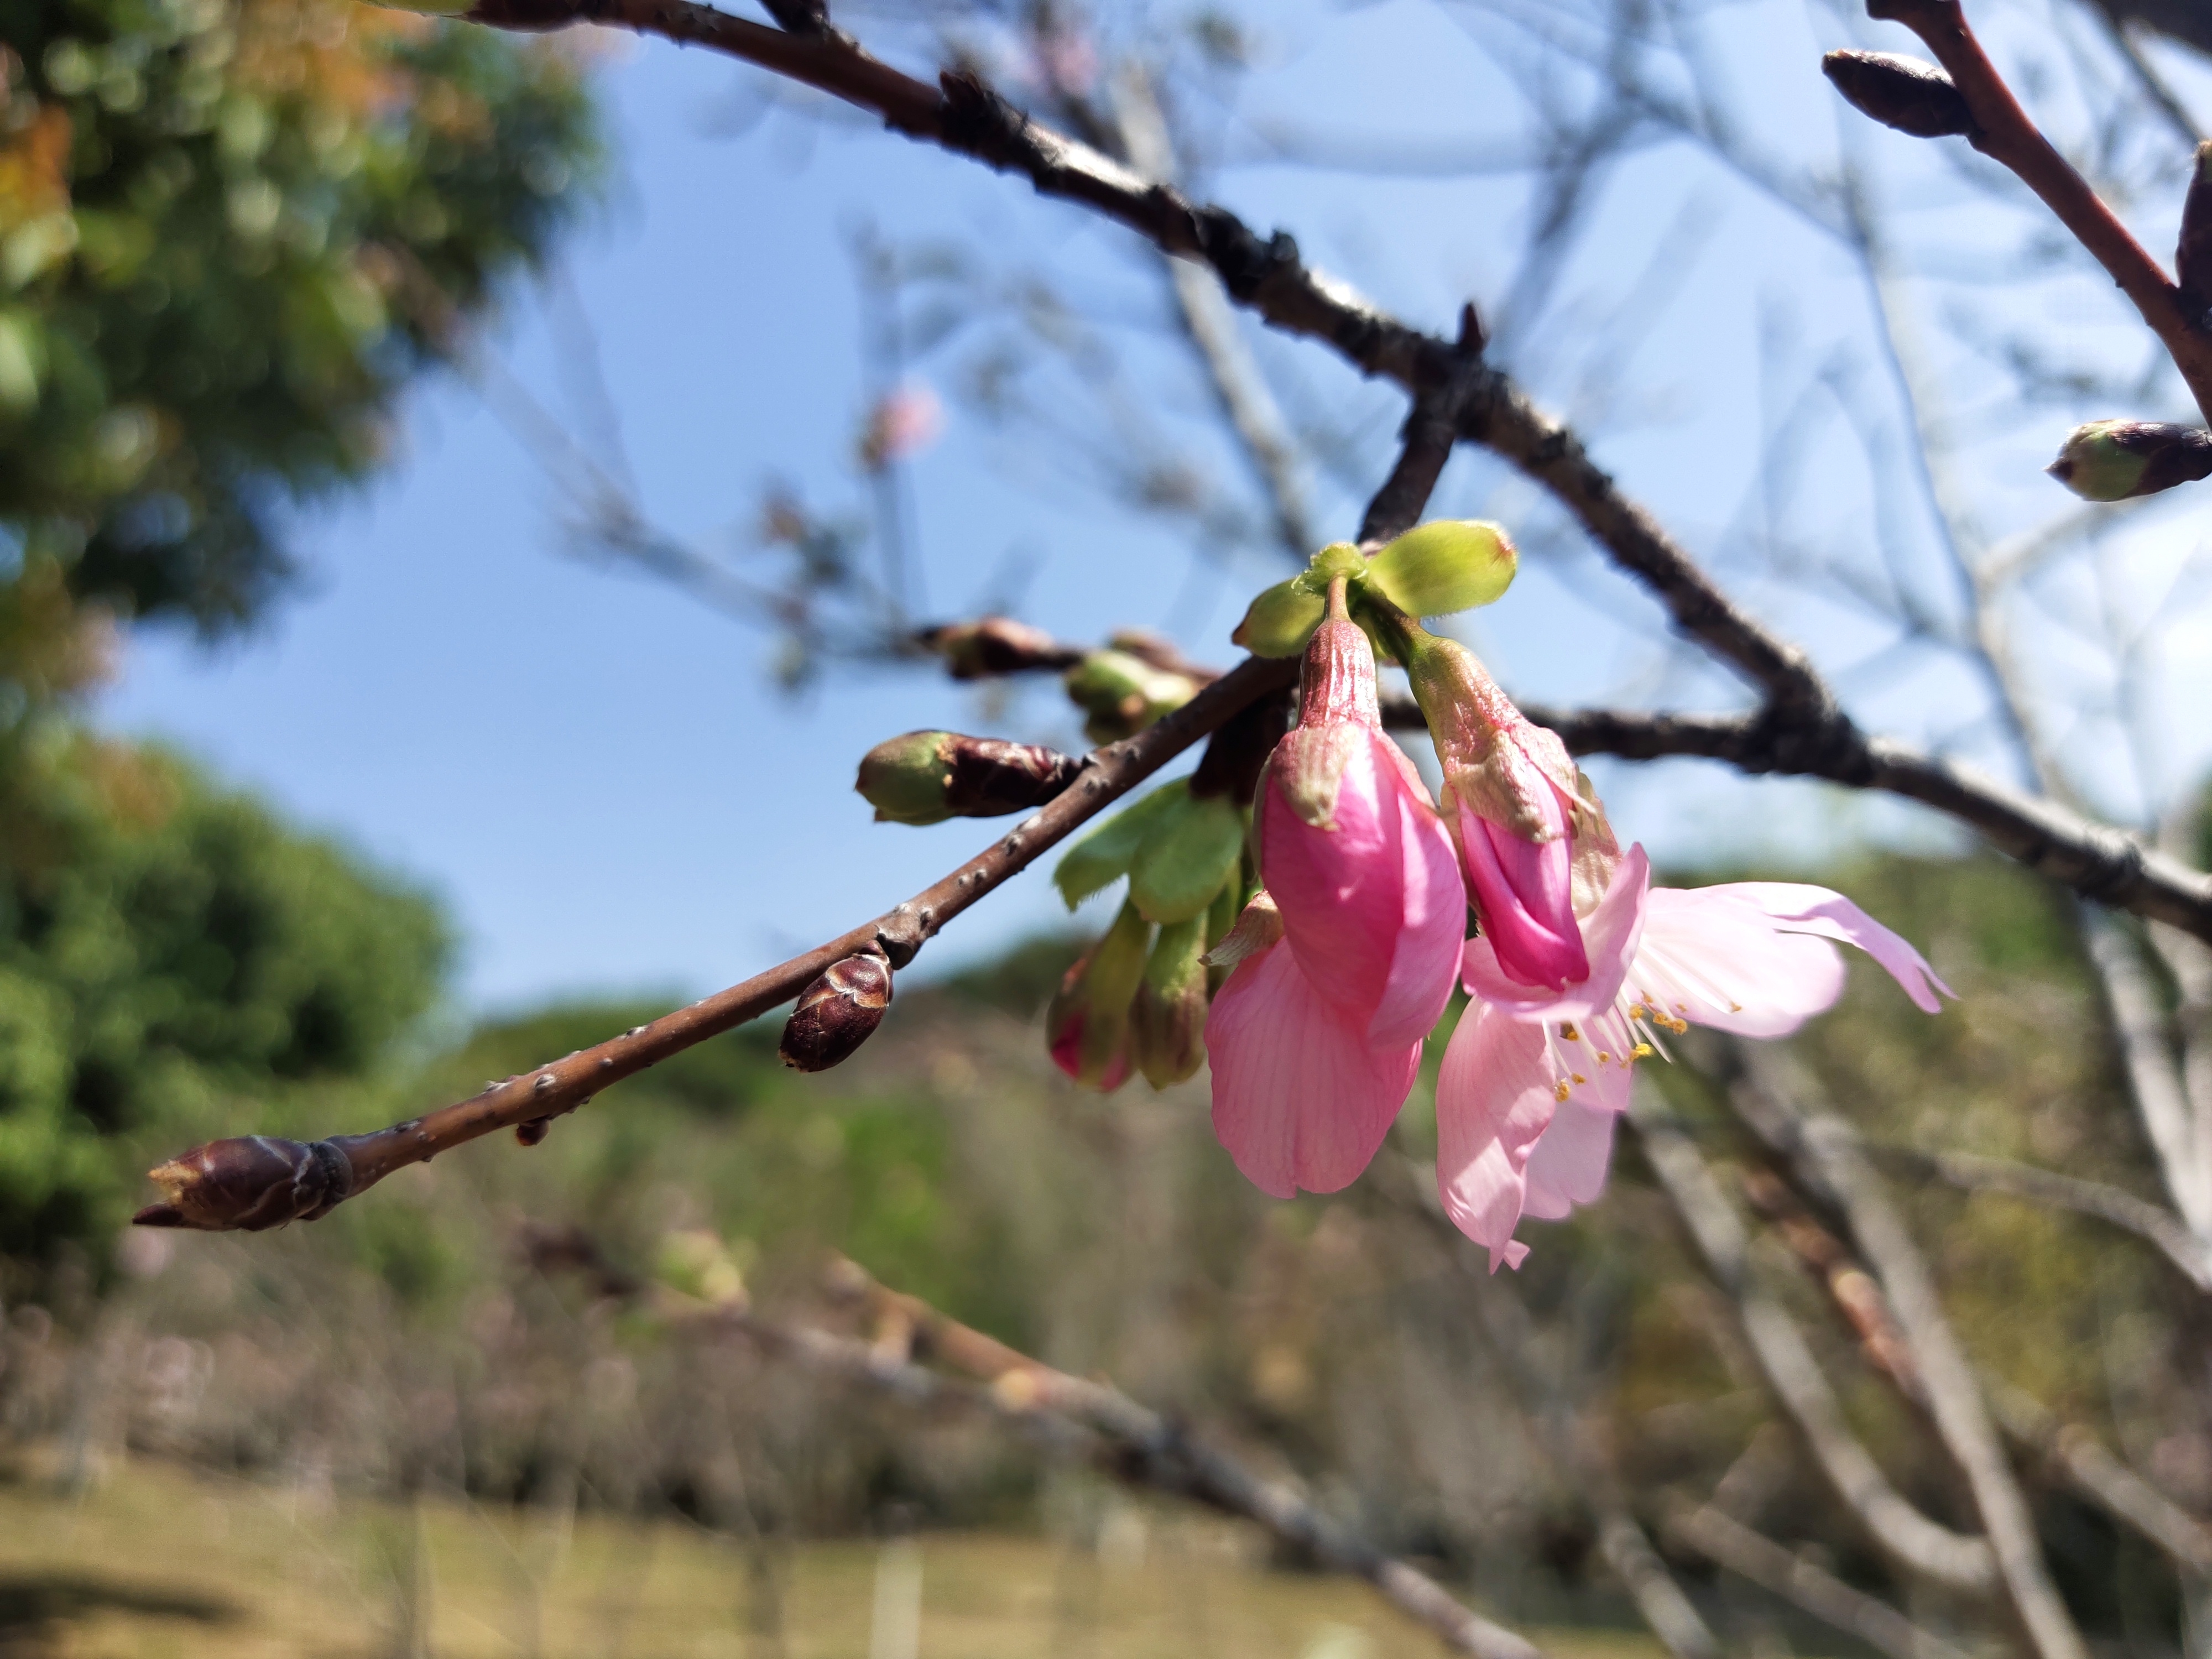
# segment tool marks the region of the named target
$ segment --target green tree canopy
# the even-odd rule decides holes
[[[46,726],[23,758],[37,805],[9,812],[0,855],[0,1253],[34,1252],[49,1241],[117,1222],[136,1185],[139,1129],[169,1137],[214,1128],[272,1094],[356,1076],[369,1070],[436,997],[449,947],[444,921],[430,900],[330,842],[290,831],[252,799],[216,789],[179,761]]]
[[[129,617],[179,617],[213,632],[252,618],[293,569],[278,530],[278,509],[364,477],[384,455],[395,397],[456,319],[484,302],[501,277],[537,260],[599,164],[598,139],[574,59],[556,47],[340,0],[0,0],[0,654],[15,704],[82,681],[98,654],[57,644],[89,606]]]

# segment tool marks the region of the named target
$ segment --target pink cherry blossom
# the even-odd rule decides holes
[[[1616,851],[1595,803],[1582,797],[1578,771],[1558,735],[1527,720],[1465,647],[1407,623],[1401,648],[1412,684],[1431,731],[1444,778],[1443,806],[1458,845],[1475,908],[1504,972],[1525,985],[1560,991],[1590,973],[1577,915],[1600,896],[1586,873],[1577,894],[1577,857],[1595,851],[1609,857]]]
[[[1272,1194],[1334,1190],[1351,1182],[1370,1160],[1413,1085],[1424,1040],[1448,1003],[1465,933],[1466,902],[1453,844],[1416,772],[1381,729],[1372,652],[1360,629],[1339,616],[1319,629],[1307,651],[1300,724],[1279,743],[1263,775],[1254,822],[1266,894],[1249,908],[1227,956],[1242,958],[1212,1005],[1206,1026],[1217,1134],[1249,1178]]]
[[[1561,994],[1538,993],[1507,972],[1486,936],[1466,942],[1464,981],[1474,999],[1448,1046],[1438,1082],[1439,1186],[1446,1211],[1462,1231],[1490,1249],[1492,1267],[1519,1265],[1528,1248],[1512,1237],[1521,1218],[1558,1218],[1595,1197],[1605,1179],[1615,1116],[1627,1106],[1635,1061],[1665,1052],[1664,1037],[1698,1024],[1749,1037],[1781,1037],[1835,1003],[1845,980],[1836,940],[1863,949],[1929,1014],[1950,992],[1913,946],[1832,890],[1797,884],[1737,883],[1687,890],[1649,887],[1649,865],[1639,846],[1623,858],[1603,898],[1582,924],[1591,974]]]

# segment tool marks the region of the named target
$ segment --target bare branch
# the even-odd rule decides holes
[[[872,1345],[809,1331],[776,1334],[776,1339],[811,1362],[919,1401],[933,1392],[1018,1421],[1043,1417],[1097,1437],[1104,1443],[1103,1468],[1129,1484],[1175,1492],[1255,1522],[1328,1569],[1365,1578],[1401,1611],[1429,1628],[1451,1650],[1487,1659],[1539,1659],[1538,1650],[1525,1639],[1474,1613],[1421,1571],[1384,1553],[1279,1485],[1267,1481],[1228,1454],[1194,1441],[1180,1426],[1106,1383],[1077,1377],[1050,1367],[949,1317],[920,1298],[889,1290],[851,1262],[842,1262],[835,1278],[840,1293],[865,1301],[890,1331]],[[963,1391],[909,1361],[909,1352],[930,1354],[978,1379],[986,1388]],[[740,1315],[741,1328],[757,1333],[761,1322]]]
[[[1859,1520],[1893,1567],[1954,1589],[1986,1596],[1997,1587],[1996,1559],[1985,1539],[1960,1534],[1929,1519],[1897,1491],[1847,1425],[1835,1393],[1793,1318],[1753,1274],[1746,1231],[1689,1136],[1639,1093],[1627,1116],[1661,1184],[1681,1218],[1710,1275],[1733,1300],[1749,1346],[1781,1407],[1800,1431],[1820,1470],[1846,1508]]]
[[[2154,1244],[2198,1290],[2212,1291],[2212,1256],[2179,1218],[2160,1205],[2121,1188],[2008,1160],[1949,1150],[1931,1153],[1901,1147],[1869,1146],[1866,1151],[1877,1163],[1928,1174],[1966,1191],[1998,1193],[2099,1219]]]
[[[1747,1074],[1727,1091],[1740,1116],[1773,1152],[1788,1161],[1847,1218],[1855,1243],[1882,1284],[1914,1363],[1935,1427],[1972,1490],[2012,1605],[2043,1659],[2087,1659],[2087,1649],[2051,1580],[2028,1507],[2006,1456],[1974,1375],[1943,1310],[1926,1261],[1849,1126],[1831,1115],[1803,1116],[1787,1097],[1802,1086],[1793,1077],[1787,1090],[1778,1085],[1784,1061],[1772,1053],[1741,1047]]]
[[[1968,1659],[1963,1650],[1928,1632],[1881,1600],[1850,1587],[1802,1555],[1788,1550],[1710,1504],[1683,1508],[1668,1517],[1664,1532],[1668,1542],[1696,1553],[1893,1659]]]
[[[902,968],[947,924],[1196,741],[1261,697],[1285,688],[1296,678],[1296,660],[1250,658],[1200,690],[1191,701],[1134,737],[1091,752],[1079,782],[963,865],[890,912],[777,967],[629,1032],[493,1085],[471,1098],[382,1130],[312,1142],[216,1142],[191,1152],[163,1169],[223,1168],[210,1160],[228,1147],[298,1148],[289,1169],[252,1158],[254,1182],[220,1206],[188,1213],[173,1202],[149,1206],[135,1218],[143,1224],[218,1231],[316,1218],[394,1171],[501,1128],[537,1122],[572,1111],[608,1086],[789,1000],[830,966],[856,953],[872,952]]]
[[[2091,186],[2037,129],[1987,56],[1968,23],[1960,0],[1869,0],[1869,15],[1902,22],[1917,35],[1942,65],[1965,100],[1978,130],[1970,137],[1976,148],[2008,167],[2031,188],[2112,277],[2166,348],[2208,419],[2212,419],[2212,337],[2193,326],[2178,288]]]

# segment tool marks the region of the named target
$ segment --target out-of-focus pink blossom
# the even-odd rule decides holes
[[[1215,1001],[1206,1030],[1217,1133],[1249,1177],[1274,1194],[1338,1189],[1364,1169],[1411,1087],[1423,1040],[1447,1005],[1465,931],[1465,897],[1451,842],[1415,771],[1380,727],[1372,652],[1363,632],[1340,614],[1318,629],[1306,652],[1300,724],[1279,744],[1263,775],[1255,815],[1266,902],[1240,924],[1239,963]]]
[[[930,447],[942,434],[946,421],[944,407],[935,391],[924,382],[903,382],[880,398],[871,410],[863,432],[860,447],[862,462],[872,471],[912,457]]]
[[[1559,1218],[1596,1196],[1605,1179],[1615,1116],[1628,1105],[1634,1063],[1664,1051],[1664,1037],[1699,1024],[1750,1038],[1782,1036],[1834,1003],[1845,981],[1837,940],[1869,953],[1924,1012],[1936,1013],[1949,991],[1911,945],[1832,890],[1797,884],[1741,883],[1686,890],[1649,887],[1649,863],[1639,846],[1622,859],[1603,897],[1581,926],[1591,972],[1562,994],[1534,990],[1506,972],[1488,936],[1466,941],[1463,978],[1474,1000],[1448,1046],[1438,1083],[1438,1181],[1445,1209],[1462,1231],[1490,1249],[1492,1267],[1519,1265],[1528,1248],[1512,1237],[1521,1218]]]

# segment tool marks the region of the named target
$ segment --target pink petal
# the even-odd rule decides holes
[[[1791,932],[1816,934],[1855,945],[1873,957],[1900,986],[1922,1011],[1932,1014],[1942,1012],[1937,993],[1956,1000],[1956,994],[1936,975],[1921,953],[1900,936],[1873,919],[1844,896],[1827,889],[1803,884],[1748,883],[1729,885]]]
[[[1448,832],[1395,744],[1378,732],[1363,731],[1342,775],[1332,830],[1319,830],[1300,819],[1272,782],[1262,787],[1263,878],[1281,913],[1286,938],[1314,989],[1379,1048],[1393,1053],[1425,1036],[1443,1014],[1465,928],[1465,896]]]
[[[1752,1037],[1777,1037],[1786,1034],[1834,1003],[1846,982],[1844,965],[1833,945],[1802,933],[1784,932],[1733,884],[1694,890],[1653,889],[1647,898],[1643,934],[1626,988],[1632,997],[1661,1014]]]
[[[1555,1083],[1541,1026],[1507,1017],[1494,1008],[1478,1002],[1470,1006],[1450,1040],[1442,1066],[1437,1089],[1438,1182],[1443,1208],[1459,1231],[1490,1249],[1492,1271],[1508,1261],[1519,1265],[1511,1237],[1523,1212],[1529,1156],[1556,1111]]]
[[[1409,768],[1394,770],[1402,869],[1402,910],[1389,976],[1365,1029],[1370,1045],[1389,1051],[1423,1039],[1434,1029],[1450,998],[1466,931],[1466,900],[1455,847],[1418,777]],[[1397,753],[1387,738],[1376,740]]]
[[[1588,1099],[1579,1090],[1557,1107],[1552,1121],[1534,1146],[1527,1164],[1524,1215],[1539,1219],[1565,1218],[1575,1206],[1589,1204],[1600,1195],[1606,1178],[1619,1110]]]
[[[1571,843],[1566,834],[1567,817],[1553,784],[1542,780],[1535,793],[1556,837],[1540,845],[1476,814],[1462,800],[1459,808],[1460,842],[1481,925],[1504,975],[1522,985],[1559,991],[1589,976],[1590,965],[1572,905]]]
[[[1486,935],[1468,940],[1463,955],[1463,976],[1468,991],[1518,1020],[1547,1021],[1589,1019],[1610,1008],[1626,976],[1642,932],[1650,870],[1648,859],[1638,844],[1623,858],[1603,898],[1580,926],[1590,966],[1589,978],[1558,994],[1534,990],[1505,974]]]
[[[1263,778],[1261,803],[1263,884],[1276,900],[1291,946],[1318,994],[1363,1029],[1382,998],[1404,911],[1398,817],[1370,744],[1358,744],[1343,773],[1331,830],[1307,824],[1289,805],[1272,775]]]
[[[1332,1193],[1349,1184],[1369,1164],[1410,1091],[1419,1065],[1419,1041],[1394,1054],[1376,1050],[1310,985],[1293,951],[1279,943],[1239,964],[1213,1000],[1204,1034],[1212,1068],[1212,1120],[1217,1136],[1246,1177],[1274,1197],[1289,1198],[1297,1190]]]

